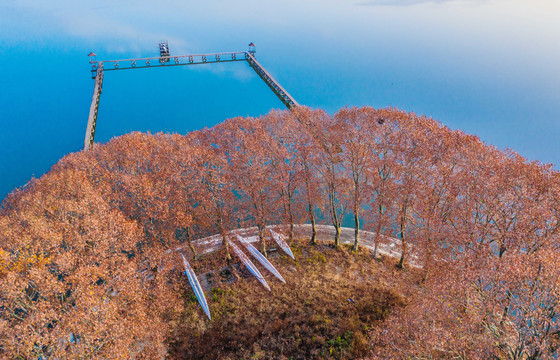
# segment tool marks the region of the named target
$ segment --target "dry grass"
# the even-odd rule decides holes
[[[259,266],[272,288],[272,292],[266,291],[247,271],[241,264],[234,261],[228,265],[219,253],[195,263],[196,270],[202,281],[213,288],[207,293],[213,321],[206,320],[187,283],[185,287],[185,301],[186,311],[171,320],[174,328],[173,337],[168,341],[171,358],[214,359],[311,359],[331,358],[346,359],[367,356],[369,350],[367,334],[371,327],[379,326],[382,320],[396,307],[405,307],[408,290],[415,282],[416,275],[410,272],[395,271],[393,259],[389,259],[384,263],[373,260],[368,252],[352,253],[346,246],[337,250],[327,245],[310,246],[304,240],[291,247],[296,255],[296,261],[279,253],[271,253],[270,260],[284,276],[288,284],[283,284]]]

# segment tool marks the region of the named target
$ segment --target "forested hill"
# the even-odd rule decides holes
[[[1,205],[0,225],[0,358],[125,358],[140,354],[145,358],[158,358],[167,351],[174,314],[183,311],[181,278],[175,269],[181,262],[167,251],[207,235],[220,234],[225,238],[232,228],[258,226],[261,252],[267,253],[267,226],[285,223],[285,234],[291,241],[293,224],[321,222],[339,229],[344,218],[352,218],[357,228],[400,238],[403,252],[396,266],[405,272],[412,248],[422,269],[421,289],[405,308],[396,311],[370,333],[370,356],[384,358],[494,358],[522,359],[551,358],[557,355],[560,261],[558,236],[560,200],[560,177],[550,166],[527,161],[513,152],[503,152],[481,142],[477,137],[450,130],[432,119],[392,109],[344,108],[333,115],[301,107],[292,112],[273,112],[260,118],[234,118],[214,127],[181,135],[132,133],[95,146],[92,150],[68,155],[42,177],[11,193]],[[223,258],[230,255],[225,241]],[[359,248],[359,231],[353,248]]]

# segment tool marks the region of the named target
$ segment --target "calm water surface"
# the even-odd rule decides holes
[[[343,1],[220,1],[198,2],[172,0],[156,3],[145,1],[105,0],[77,2],[68,0],[40,2],[29,0],[3,0],[0,8],[0,199],[13,189],[42,174],[67,153],[81,151],[93,88],[87,56],[92,50],[102,59],[156,56],[159,40],[168,40],[172,54],[246,50],[249,42],[256,42],[258,60],[301,104],[325,109],[331,113],[346,105],[392,106],[431,116],[450,127],[479,135],[484,141],[502,148],[512,148],[530,159],[557,164],[560,154],[560,39],[560,3],[554,0],[460,1],[383,0]],[[163,69],[140,69],[107,73],[99,113],[96,140],[102,142],[131,131],[172,132],[182,133],[212,125],[234,116],[257,116],[284,106],[244,62]]]

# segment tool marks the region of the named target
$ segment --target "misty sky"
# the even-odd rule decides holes
[[[257,44],[257,59],[300,104],[325,109],[331,113],[344,106],[396,107],[433,117],[453,129],[460,129],[480,136],[483,140],[500,148],[512,148],[529,159],[552,163],[558,168],[560,151],[560,1],[554,0],[361,0],[357,1],[311,0],[212,1],[52,0],[1,0],[0,10],[0,199],[16,187],[24,185],[33,175],[39,177],[66,154],[82,150],[93,85],[90,75],[87,54],[92,50],[102,59],[157,56],[157,42],[168,39],[172,54],[181,54],[246,50],[249,42]],[[244,62],[158,69],[139,69],[106,73],[98,120],[96,140],[102,142],[131,131],[172,132],[182,133],[212,125],[234,116],[257,116],[284,106]]]

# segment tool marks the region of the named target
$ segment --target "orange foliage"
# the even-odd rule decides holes
[[[90,151],[67,155],[44,176],[7,196],[0,213],[0,357],[48,358],[163,358],[173,316],[182,310],[179,263],[170,250],[208,235],[221,234],[225,250],[217,253],[229,258],[226,237],[231,229],[257,225],[264,253],[266,227],[283,223],[291,225],[306,222],[331,224],[337,229],[350,218],[356,226],[355,250],[358,246],[360,227],[375,232],[377,245],[384,234],[400,238],[400,269],[412,261],[422,267],[423,284],[408,306],[387,317],[383,326],[372,329],[371,354],[383,358],[553,358],[558,355],[560,296],[559,280],[560,176],[551,166],[527,161],[513,151],[500,151],[481,142],[478,138],[445,128],[434,120],[398,109],[344,108],[333,115],[302,107],[290,112],[273,112],[260,118],[234,118],[215,127],[182,135],[132,133],[95,146]]]

